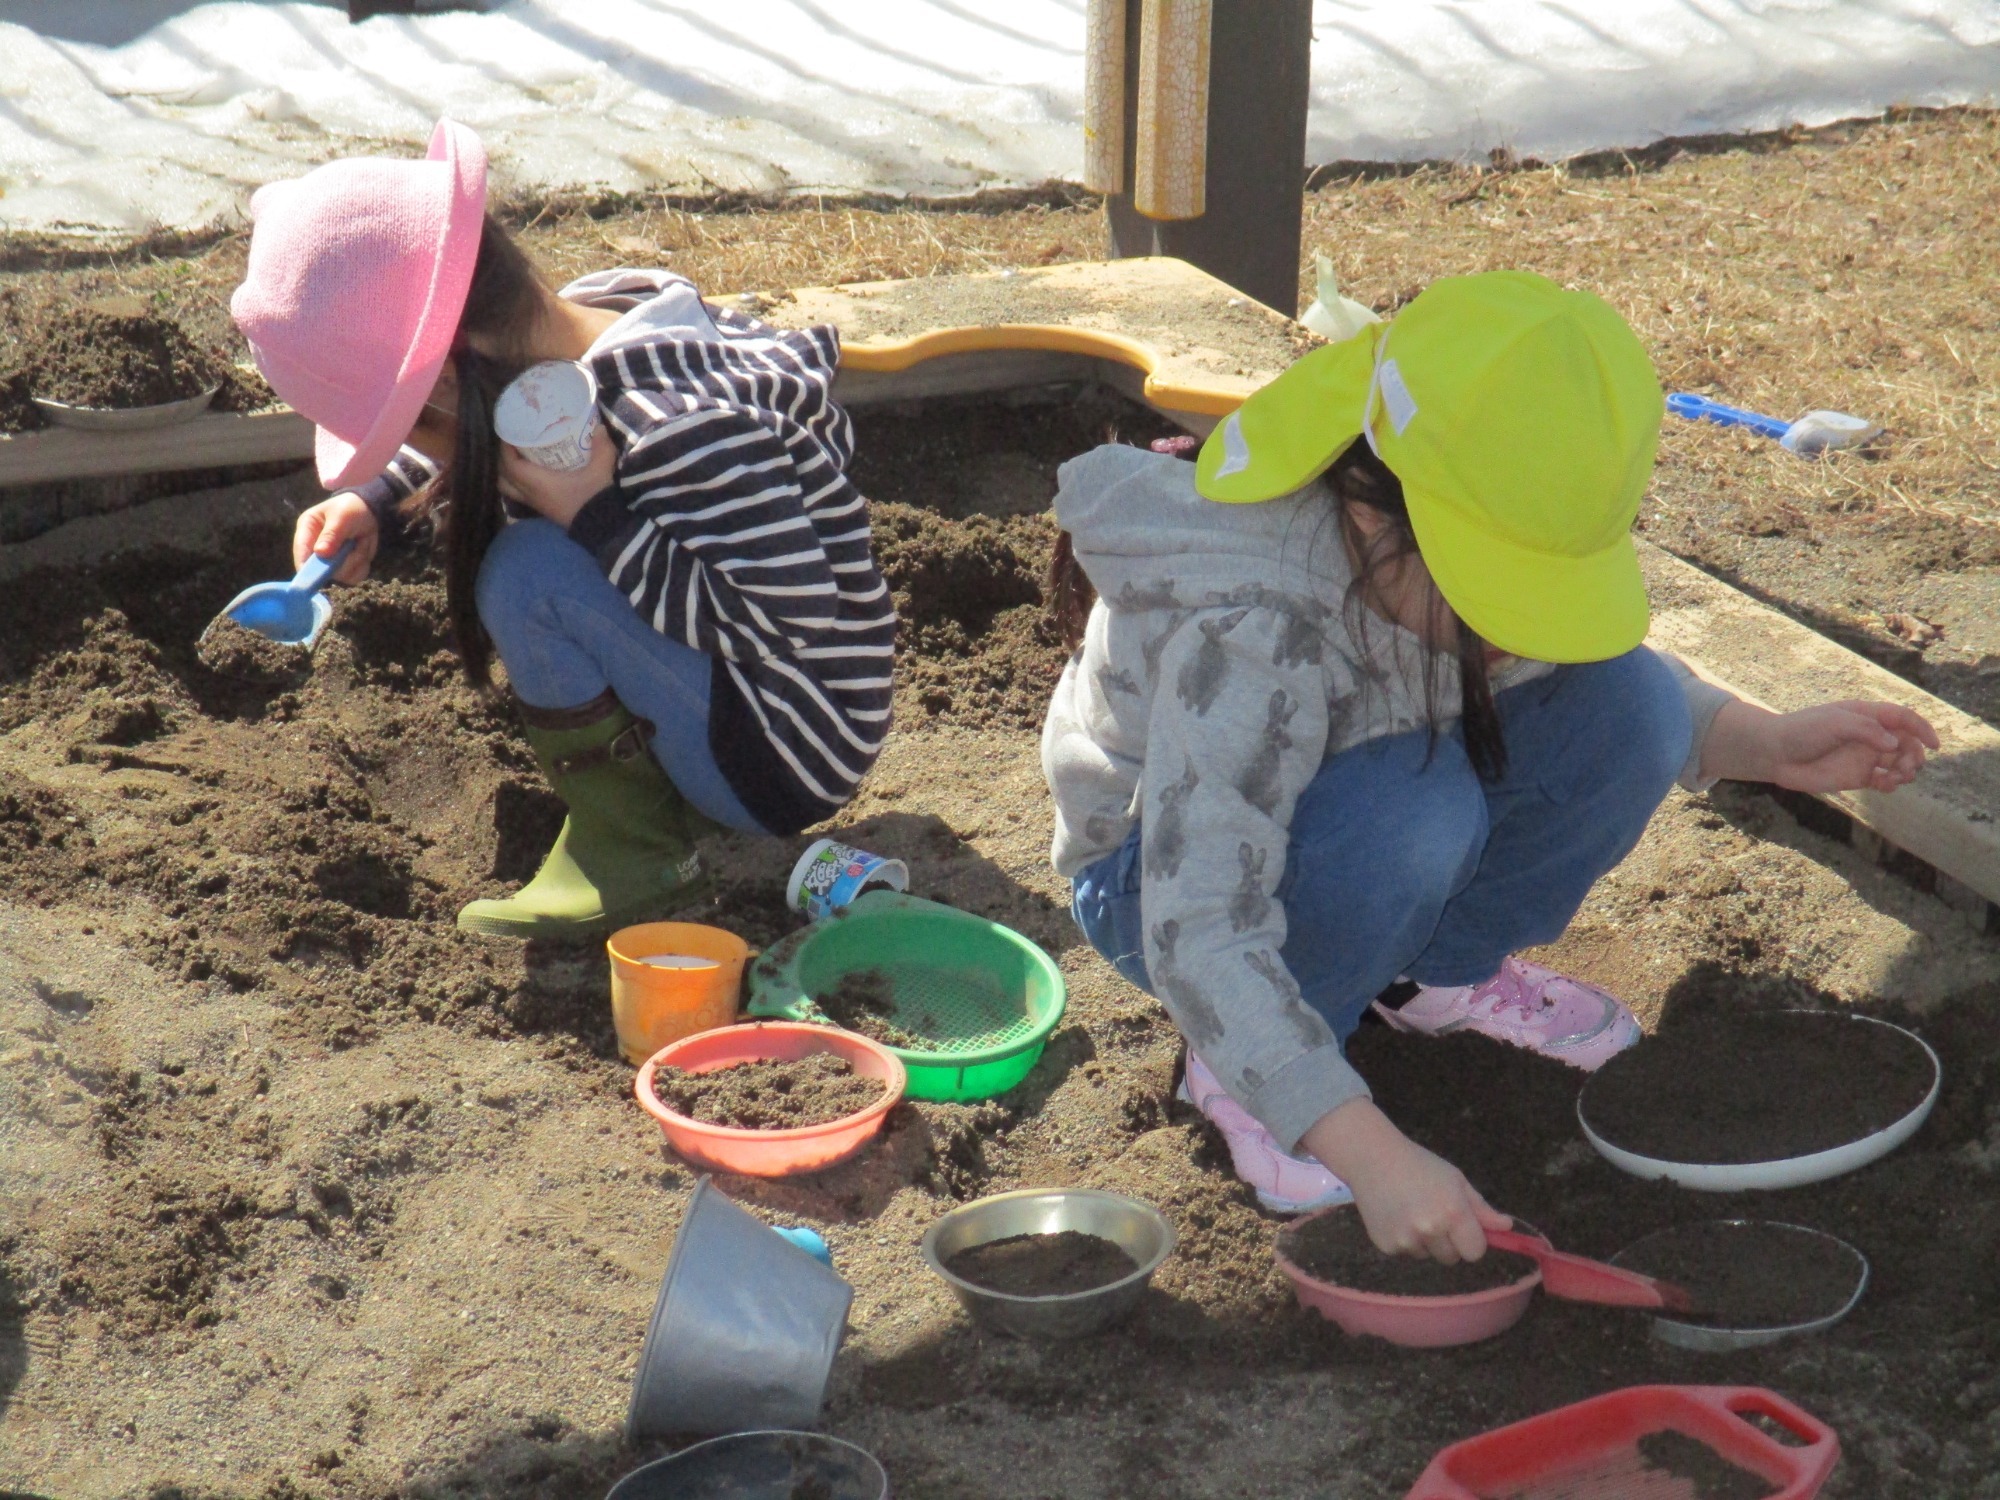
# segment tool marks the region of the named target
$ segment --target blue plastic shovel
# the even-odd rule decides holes
[[[216,617],[228,619],[275,642],[311,649],[332,617],[332,605],[323,592],[332,577],[351,555],[356,542],[348,541],[330,557],[311,556],[289,582],[264,582],[245,589]]]
[[[1788,450],[1803,456],[1816,456],[1832,450],[1860,447],[1880,436],[1884,429],[1878,424],[1848,414],[1821,410],[1809,412],[1793,422],[1725,405],[1693,393],[1673,393],[1666,397],[1666,409],[1680,417],[1747,429],[1776,440]]]

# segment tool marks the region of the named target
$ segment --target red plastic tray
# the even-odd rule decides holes
[[[1438,1453],[1405,1500],[1501,1500],[1519,1494],[1560,1496],[1572,1475],[1578,1483],[1572,1493],[1610,1499],[1663,1493],[1655,1482],[1635,1477],[1628,1488],[1593,1477],[1618,1468],[1622,1455],[1636,1460],[1635,1443],[1645,1435],[1670,1429],[1703,1442],[1730,1462],[1780,1487],[1772,1500],[1813,1500],[1837,1463],[1838,1436],[1821,1422],[1775,1393],[1757,1388],[1710,1386],[1645,1386],[1616,1391],[1462,1441]],[[1798,1438],[1799,1446],[1783,1444],[1746,1418],[1764,1416]]]

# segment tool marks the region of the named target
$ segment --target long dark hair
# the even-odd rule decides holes
[[[1324,479],[1334,496],[1341,537],[1355,566],[1343,603],[1351,633],[1362,640],[1370,626],[1369,602],[1386,571],[1405,558],[1421,555],[1400,481],[1364,441],[1356,441],[1329,470]],[[1453,641],[1462,700],[1461,729],[1467,756],[1481,780],[1496,781],[1506,772],[1507,754],[1486,660],[1486,642],[1464,623],[1433,584],[1429,638]],[[1059,532],[1045,586],[1045,605],[1052,624],[1072,653],[1081,643],[1097,592],[1075,556],[1071,535]],[[1425,650],[1422,672],[1426,714],[1434,747],[1439,724],[1445,717],[1441,650]],[[1370,542],[1353,513],[1364,504],[1388,522]]]
[[[1367,606],[1386,570],[1421,554],[1400,480],[1363,440],[1357,440],[1338,458],[1325,477],[1337,500],[1340,531],[1349,556],[1357,562],[1343,603],[1351,632],[1364,642],[1373,615]],[[1453,642],[1461,694],[1461,731],[1468,758],[1481,779],[1492,783],[1504,775],[1508,759],[1486,657],[1487,643],[1460,618],[1433,583],[1430,587],[1426,638]],[[1434,746],[1443,712],[1442,648],[1424,651],[1422,677],[1426,713]],[[1370,541],[1355,515],[1356,508],[1364,505],[1388,522]]]
[[[493,645],[476,611],[476,583],[485,554],[506,520],[499,484],[500,444],[493,427],[493,407],[500,393],[526,367],[535,326],[543,314],[544,284],[530,259],[489,214],[484,221],[475,268],[451,354],[459,388],[452,458],[437,483],[413,501],[413,509],[436,521],[445,549],[447,607],[457,648],[467,677],[476,687],[489,685]],[[475,336],[494,353],[481,354],[470,345]]]

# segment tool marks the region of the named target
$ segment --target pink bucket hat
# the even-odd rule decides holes
[[[245,280],[231,297],[231,310],[260,370],[278,396],[317,425],[316,456],[320,480],[331,490],[373,479],[387,464],[412,429],[452,347],[479,250],[486,193],[486,153],[474,131],[451,120],[439,121],[424,162],[363,157],[334,161],[296,179],[266,184],[250,200],[253,231]]]

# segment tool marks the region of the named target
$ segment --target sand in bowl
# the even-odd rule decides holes
[[[1489,1497],[1488,1500],[1629,1500],[1658,1496],[1662,1500],[1767,1500],[1781,1491],[1759,1476],[1732,1463],[1699,1439],[1676,1430],[1663,1430],[1641,1436],[1634,1447],[1613,1460]]]
[[[895,1024],[890,1018],[895,1012],[893,980],[880,969],[871,968],[846,973],[833,989],[814,997],[814,1004],[836,1025],[887,1046],[912,1051],[937,1051],[936,1042]]]
[[[1686,1287],[1695,1302],[1694,1311],[1673,1313],[1674,1321],[1698,1326],[1745,1330],[1788,1328],[1838,1315],[1852,1300],[1862,1273],[1860,1261],[1841,1242],[1824,1235],[1782,1224],[1751,1221],[1718,1221],[1680,1226],[1642,1241],[1617,1257],[1617,1265]]]
[[[943,1262],[955,1277],[986,1290],[1015,1296],[1045,1296],[1077,1294],[1113,1284],[1132,1274],[1139,1265],[1123,1247],[1109,1240],[1076,1230],[1013,1236],[968,1247]]]
[[[1835,1012],[1711,1016],[1702,1025],[1651,1038],[1613,1058],[1592,1076],[1582,1092],[1581,1113],[1592,1130],[1615,1146],[1654,1160],[1703,1165],[1742,1164],[1786,1160],[1846,1145],[1893,1126],[1922,1104],[1935,1079],[1935,1066],[1923,1047],[1901,1031]]]
[[[666,1066],[655,1070],[654,1091],[660,1102],[675,1113],[708,1124],[743,1129],[766,1130],[795,1129],[843,1119],[876,1104],[885,1090],[881,1080],[857,1074],[849,1061],[829,1053],[816,1053],[801,1059],[751,1061],[698,1074]]]
[[[1490,1250],[1480,1260],[1447,1266],[1430,1259],[1385,1254],[1373,1245],[1357,1211],[1336,1210],[1309,1219],[1284,1233],[1279,1245],[1283,1253],[1297,1267],[1318,1280],[1357,1291],[1398,1296],[1453,1296],[1485,1291],[1517,1282],[1537,1269],[1533,1260],[1508,1252]]]

